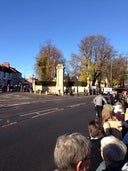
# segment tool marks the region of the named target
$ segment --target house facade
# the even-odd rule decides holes
[[[10,66],[11,65],[7,62],[6,62],[2,64],[0,64],[0,87],[8,86],[12,86],[19,85],[22,81],[22,74],[14,68]]]

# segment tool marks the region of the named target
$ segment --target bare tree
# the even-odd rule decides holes
[[[80,75],[81,79],[87,79],[87,77],[90,77],[91,80],[93,85],[94,85],[97,79],[99,82],[99,87],[100,85],[101,79],[103,79],[106,75],[107,77],[106,71],[108,63],[110,63],[110,60],[115,56],[115,52],[113,48],[110,44],[106,37],[105,37],[102,35],[93,35],[85,37],[80,43],[79,48],[80,55],[79,56],[75,55],[73,56],[76,56],[78,61],[78,65],[77,68],[79,68]],[[73,57],[70,62],[71,65],[73,62]],[[73,71],[77,70],[76,67]]]
[[[115,85],[119,85],[124,86],[124,81],[126,77],[127,73],[127,58],[125,56],[119,55],[119,57],[115,58],[112,62],[112,76],[113,84]]]
[[[71,60],[69,61],[69,65],[72,66],[73,69],[71,74],[72,78],[74,76],[78,76],[80,73],[80,61],[79,56],[73,53],[71,55]]]

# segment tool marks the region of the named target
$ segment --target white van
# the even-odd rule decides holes
[[[103,94],[111,94],[112,93],[114,89],[109,87],[106,87],[102,89]]]

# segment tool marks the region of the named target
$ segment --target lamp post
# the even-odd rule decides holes
[[[35,77],[33,73],[32,78],[32,90],[35,94]]]
[[[112,58],[110,61],[110,87],[113,87],[112,78]]]
[[[78,75],[77,77],[77,97],[78,95]]]

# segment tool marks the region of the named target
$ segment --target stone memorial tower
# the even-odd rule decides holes
[[[63,82],[64,76],[64,65],[63,64],[59,64],[56,66],[57,72],[56,85],[56,90],[57,94],[62,95],[64,94],[64,86]]]

